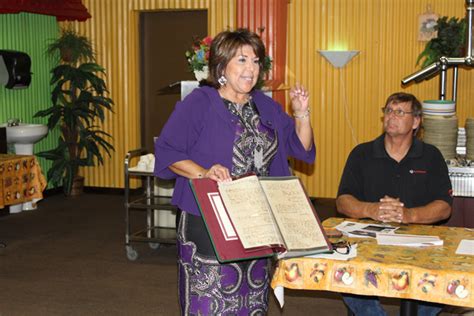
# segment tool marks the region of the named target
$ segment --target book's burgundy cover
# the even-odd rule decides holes
[[[256,249],[246,250],[243,246],[238,236],[231,240],[227,239],[220,227],[219,221],[214,212],[213,202],[209,196],[212,195],[216,195],[220,196],[217,183],[213,180],[205,178],[200,179],[194,179],[190,180],[191,186],[198,204],[217,256],[218,260],[221,262],[232,262],[257,258],[270,257],[277,251],[282,249],[277,249],[270,247],[263,247]]]

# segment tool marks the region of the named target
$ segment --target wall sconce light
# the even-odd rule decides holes
[[[349,61],[359,53],[359,51],[354,50],[350,51],[346,51],[324,50],[319,50],[318,52],[329,62],[335,67],[337,68],[341,68],[345,66]]]
[[[349,61],[360,52],[355,50],[350,51],[322,50],[317,51],[330,63],[336,68],[342,69]],[[339,71],[339,75],[340,80],[341,90],[343,93],[343,103],[344,115],[348,126],[351,132],[352,138],[356,146],[359,143],[357,139],[356,133],[353,126],[349,116],[349,106],[347,100],[344,81],[343,76],[343,72]]]

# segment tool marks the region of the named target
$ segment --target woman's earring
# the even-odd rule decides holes
[[[218,83],[222,86],[224,86],[227,82],[227,80],[223,74],[222,76],[218,78]]]

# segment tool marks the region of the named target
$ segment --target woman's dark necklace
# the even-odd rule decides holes
[[[235,110],[238,117],[242,125],[245,126],[246,130],[252,134],[254,138],[255,143],[256,143],[255,147],[253,151],[254,162],[254,166],[259,170],[263,165],[263,156],[264,144],[265,144],[264,140],[258,131],[257,126],[254,126],[244,118],[243,110],[244,106],[252,106],[251,102],[252,98],[250,95],[248,99],[245,103],[240,103],[234,102],[224,98],[227,102],[228,101]]]

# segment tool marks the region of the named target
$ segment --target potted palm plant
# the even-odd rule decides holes
[[[106,153],[110,158],[110,152],[114,150],[113,146],[108,140],[112,136],[100,129],[99,124],[103,124],[105,117],[105,111],[112,111],[113,100],[107,96],[108,92],[105,81],[100,77],[105,74],[105,69],[95,62],[95,54],[89,39],[70,29],[61,31],[61,36],[49,45],[47,52],[51,57],[60,56],[60,63],[52,69],[51,86],[52,84],[51,107],[36,112],[35,117],[47,117],[49,131],[58,128],[60,134],[57,146],[53,149],[37,153],[38,156],[52,161],[52,165],[47,174],[48,181],[57,186],[62,185],[65,195],[79,195],[81,190],[72,189],[75,184],[81,189],[84,177],[79,176],[79,168],[104,164],[103,153]]]
[[[426,43],[425,49],[418,55],[417,64],[419,64],[422,60],[421,67],[423,68],[439,60],[439,58],[443,56],[448,57],[463,57],[465,45],[467,24],[465,18],[459,19],[455,17],[448,18],[446,15],[438,19],[434,28],[437,32],[437,37],[432,39]]]

